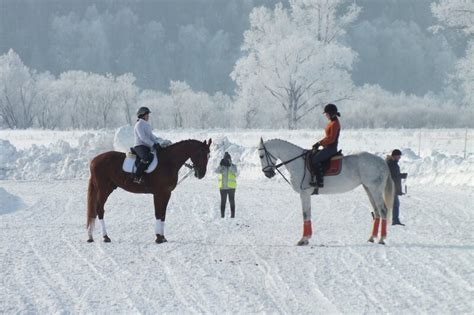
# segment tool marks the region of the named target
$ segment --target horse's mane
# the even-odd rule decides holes
[[[202,142],[198,140],[194,139],[189,139],[185,140],[182,140],[174,143],[168,146],[163,148],[163,150],[170,149],[168,148],[173,148],[173,147],[186,142],[197,142],[202,144]]]
[[[282,142],[293,147],[297,149],[304,150],[304,148],[299,147],[299,146],[288,141],[281,139],[276,138],[268,140],[265,142],[276,141]]]

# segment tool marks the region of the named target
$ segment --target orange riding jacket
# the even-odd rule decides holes
[[[326,137],[319,141],[319,142],[323,147],[327,147],[329,145],[338,143],[338,139],[340,131],[340,124],[338,119],[336,119],[329,122],[325,129]]]

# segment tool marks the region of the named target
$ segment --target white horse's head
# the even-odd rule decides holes
[[[258,147],[258,152],[263,172],[267,178],[271,178],[275,176],[275,168],[276,158],[268,151],[266,146],[261,137],[260,140]]]

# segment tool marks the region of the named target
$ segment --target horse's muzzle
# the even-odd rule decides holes
[[[194,173],[196,174],[194,174],[196,178],[201,179],[204,177],[206,172],[204,172],[206,171],[202,172],[197,169],[196,168]]]
[[[269,170],[263,171],[265,176],[268,178],[270,178],[274,177],[276,173],[275,172],[272,168],[271,170]]]

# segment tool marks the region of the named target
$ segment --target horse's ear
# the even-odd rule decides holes
[[[212,143],[212,138],[209,138],[208,142],[208,146],[210,146]]]
[[[260,140],[260,144],[263,144],[263,138],[261,136]]]

